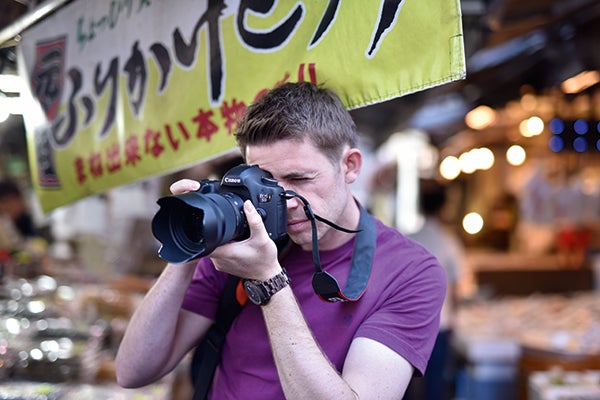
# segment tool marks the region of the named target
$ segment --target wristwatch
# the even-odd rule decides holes
[[[287,286],[289,285],[290,280],[284,268],[280,273],[267,280],[263,281],[247,279],[243,281],[243,285],[250,301],[257,305],[263,305],[267,304],[271,297],[276,293]]]

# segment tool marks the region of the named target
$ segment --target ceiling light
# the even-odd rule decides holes
[[[6,96],[2,93],[0,93],[0,123],[1,123],[7,120],[11,113],[8,110],[8,108],[6,104]]]
[[[8,97],[1,93],[0,94],[0,123],[5,121],[11,115],[19,115],[23,113],[23,108],[22,99],[19,97]]]
[[[489,170],[494,164],[495,158],[493,152],[489,148],[485,147],[480,147],[482,148],[474,149],[477,166],[478,169],[483,170]]]
[[[458,159],[460,164],[461,171],[467,174],[472,174],[477,170],[476,157],[475,158],[476,152],[468,151],[461,154]]]
[[[24,86],[24,82],[21,77],[17,75],[13,75],[1,74],[0,77],[0,91],[7,93],[22,93]]]
[[[519,130],[522,136],[527,137],[531,137],[539,135],[543,132],[545,126],[544,122],[539,116],[533,116],[529,118],[522,121],[519,125]]]
[[[526,153],[523,147],[516,145],[511,145],[506,152],[506,158],[510,165],[517,166],[522,165],[525,161],[526,157]]]
[[[475,212],[470,212],[463,217],[462,224],[464,231],[472,235],[479,233],[483,229],[484,221],[480,214]]]
[[[456,178],[460,174],[461,170],[460,166],[460,162],[457,157],[453,156],[448,156],[440,163],[439,170],[442,177],[448,180],[452,180]]]
[[[481,105],[470,111],[469,111],[465,117],[465,123],[472,129],[479,130],[484,129],[492,124],[495,120],[495,111],[491,108],[489,106]]]

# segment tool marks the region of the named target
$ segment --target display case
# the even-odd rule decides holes
[[[165,400],[173,398],[172,394],[175,375],[171,374],[155,384],[139,389],[123,389],[116,384],[114,369],[114,358],[124,330],[136,304],[141,298],[141,293],[134,291],[135,285],[120,285],[74,282],[44,275],[33,278],[6,278],[0,286],[0,399],[108,399]]]

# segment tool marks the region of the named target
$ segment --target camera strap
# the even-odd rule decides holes
[[[315,293],[324,300],[331,302],[351,302],[359,300],[365,292],[370,276],[376,243],[376,226],[372,217],[359,203],[360,211],[359,229],[353,230],[341,227],[315,214],[307,200],[293,191],[287,190],[286,194],[289,198],[296,197],[303,202],[305,214],[311,222],[312,228],[312,252],[315,269],[312,282]],[[351,265],[347,283],[343,291],[335,277],[322,269],[318,247],[318,240],[316,220],[327,224],[337,230],[349,233],[357,233],[351,261]]]

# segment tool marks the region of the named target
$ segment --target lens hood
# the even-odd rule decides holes
[[[166,261],[173,263],[181,263],[210,254],[217,247],[244,234],[247,225],[243,211],[243,201],[239,196],[229,193],[225,195],[214,193],[201,194],[195,191],[183,194],[163,197],[158,200],[160,208],[152,220],[152,231],[154,235],[162,244],[158,255]]]

